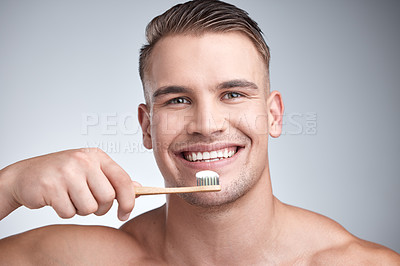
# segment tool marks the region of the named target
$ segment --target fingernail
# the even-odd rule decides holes
[[[129,218],[130,214],[131,213],[126,213],[128,214],[123,215],[121,219],[121,220],[125,221]]]

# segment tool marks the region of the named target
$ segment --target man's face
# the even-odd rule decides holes
[[[151,56],[151,65],[147,74],[146,91],[148,103],[139,107],[139,117],[144,135],[144,143],[147,148],[153,148],[157,163],[165,179],[166,186],[196,186],[195,173],[202,170],[212,170],[220,175],[221,192],[188,194],[183,196],[190,203],[205,206],[213,206],[231,202],[242,196],[262,177],[268,177],[268,160],[267,155],[268,131],[271,126],[270,98],[268,92],[268,74],[263,60],[250,40],[240,33],[233,32],[220,34],[205,34],[200,36],[182,35],[164,37],[155,46]]]

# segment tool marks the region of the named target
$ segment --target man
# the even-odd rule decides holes
[[[334,221],[314,213],[281,203],[272,193],[268,161],[268,136],[278,137],[281,132],[283,105],[280,93],[269,89],[269,50],[256,23],[250,19],[244,11],[219,1],[195,1],[174,7],[151,22],[147,29],[148,44],[141,50],[140,67],[146,102],[139,106],[139,121],[142,128],[144,146],[153,149],[157,163],[164,177],[166,186],[195,186],[195,173],[204,169],[216,171],[220,177],[222,192],[198,193],[168,196],[166,205],[128,221],[118,230],[104,227],[84,226],[49,226],[4,239],[0,243],[1,263],[19,265],[30,264],[39,265],[56,264],[89,265],[163,264],[180,265],[285,265],[332,264],[347,265],[372,264],[395,265],[400,263],[400,256],[389,249],[354,237]],[[33,209],[49,205],[63,218],[94,213],[100,216],[109,210],[115,198],[119,202],[118,218],[126,221],[134,206],[135,187],[140,185],[132,181],[128,175],[100,149],[81,149],[60,152],[18,162],[0,171],[0,219],[22,205]]]

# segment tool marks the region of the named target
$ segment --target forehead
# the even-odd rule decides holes
[[[251,81],[257,84],[260,88],[266,86],[266,79],[267,71],[263,59],[249,38],[243,34],[236,32],[228,33],[207,33],[199,36],[195,35],[174,35],[165,37],[157,43],[152,52],[150,59],[150,63],[147,75],[146,88],[147,94],[162,86],[181,85],[189,87],[208,87],[228,80],[243,79]]]

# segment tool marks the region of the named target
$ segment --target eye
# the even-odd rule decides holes
[[[178,98],[174,98],[168,101],[166,104],[190,104],[190,101],[188,99],[181,97],[176,97]]]
[[[228,92],[221,98],[224,99],[230,99],[239,98],[243,96],[243,94],[236,92]]]

